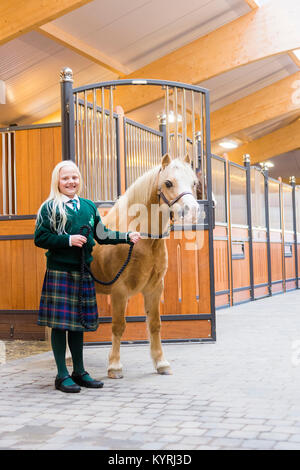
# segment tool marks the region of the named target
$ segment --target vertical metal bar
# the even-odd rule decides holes
[[[88,170],[88,142],[89,138],[88,131],[88,117],[87,96],[87,91],[85,91],[84,94],[84,118],[85,122],[84,137],[85,135],[84,142],[84,161],[85,171],[84,182],[86,189],[85,193],[87,198],[89,198],[89,191]]]
[[[271,258],[271,249],[270,230],[270,226],[269,203],[269,182],[268,169],[266,166],[263,171],[264,178],[265,184],[264,182],[265,194],[265,214],[266,224],[267,246],[267,250],[268,272],[268,290],[270,297],[272,294],[272,281]]]
[[[169,151],[169,141],[170,137],[169,124],[169,88],[170,87],[166,86],[165,97],[165,104],[166,122],[166,153],[170,152]]]
[[[280,212],[281,232],[282,262],[282,279],[283,291],[286,292],[286,279],[285,260],[285,255],[284,257],[285,249],[285,233],[284,214],[284,210],[283,197],[284,199],[283,190],[282,179],[278,177],[279,183],[279,204]]]
[[[79,157],[80,152],[79,145],[79,108],[78,97],[78,93],[76,93],[75,98],[76,119],[75,123],[76,127],[76,150],[75,161],[79,168],[80,168]]]
[[[160,118],[160,122],[159,129],[162,134],[161,143],[161,155],[163,156],[167,153],[167,149],[166,140],[167,140],[166,133],[166,121],[164,116],[163,114]]]
[[[93,200],[96,201],[97,199],[97,175],[96,171],[97,153],[97,106],[96,93],[96,89],[93,89],[93,166],[92,170],[93,186]]]
[[[138,169],[138,137],[137,130],[130,124],[128,129],[130,132],[130,160],[129,164],[130,176],[130,186],[132,183],[137,173]]]
[[[290,179],[290,183],[292,187],[292,200],[293,220],[294,241],[294,246],[295,266],[295,270],[296,286],[297,290],[299,288],[298,275],[298,255],[297,250],[298,252],[297,230],[296,199],[296,186],[295,177],[291,177]]]
[[[203,198],[206,198],[205,194],[205,190],[206,170],[206,155],[204,152],[204,140],[205,138],[204,133],[203,112],[203,101],[204,97],[201,92],[199,95],[200,103],[200,112],[199,116],[200,124],[200,135],[201,141],[200,139],[201,149],[201,164],[202,182],[202,186]]]
[[[195,108],[194,95],[194,91],[191,92],[192,110],[192,117],[191,115],[192,123],[192,153],[193,167],[195,171],[198,167],[197,156],[197,147],[195,129]]]
[[[185,157],[187,152],[187,133],[186,114],[186,91],[187,90],[183,89],[183,99],[182,126],[182,141],[183,139],[182,146],[182,156]]]
[[[174,94],[174,102],[175,126],[174,144],[175,150],[175,158],[178,158],[178,91],[177,87],[175,87]]]
[[[81,170],[83,181],[85,181],[84,166],[84,114],[83,116],[84,110],[84,108],[81,104],[80,107],[80,159],[78,162],[79,167]]]
[[[5,143],[6,139],[6,133],[2,133],[2,182],[3,202],[3,215],[7,215],[7,200],[6,202],[7,197],[6,178],[6,147]]]
[[[107,184],[107,180],[105,179],[107,175],[107,163],[106,158],[107,160],[106,149],[106,126],[105,105],[105,95],[104,93],[105,91],[103,86],[101,89],[101,96],[102,118],[102,153],[103,167],[104,189],[104,197],[106,201],[108,198]]]
[[[16,169],[16,159],[15,140],[15,132],[13,132],[12,135],[12,149],[13,167],[13,179],[14,185],[13,183],[14,189],[14,198],[13,196],[14,204],[14,213],[16,216],[17,212],[17,188]]]
[[[110,148],[110,163],[111,183],[111,200],[115,199],[114,198],[114,187],[115,183],[114,176],[113,153],[113,101],[113,90],[112,85],[109,90],[109,122]]]
[[[253,242],[252,223],[252,219],[251,196],[251,186],[250,163],[250,157],[247,153],[243,157],[244,164],[246,171],[246,189],[247,211],[248,237],[249,237],[249,260],[250,282],[250,294],[251,300],[254,300],[254,282],[253,259]]]
[[[120,125],[120,120],[119,116],[117,116],[116,121],[116,163],[117,169],[116,167],[117,173],[117,196],[119,197],[121,194],[121,172],[120,151],[120,133],[119,129]],[[125,149],[125,163],[126,161],[126,145],[124,145]],[[126,176],[126,171],[125,173],[125,178]],[[125,137],[125,132],[124,135]]]
[[[72,85],[73,83],[73,74],[71,68],[66,67],[60,72],[61,92],[61,111],[62,133],[62,154],[63,160],[71,160],[75,161],[75,140],[74,117],[74,101]]]
[[[102,190],[103,192],[103,190],[101,182],[101,135],[101,113],[98,109],[97,114],[97,133],[98,143],[97,148],[98,146],[97,165],[97,184],[98,188],[99,200],[103,200]]]
[[[206,127],[205,130],[206,138],[207,178],[207,188],[208,210],[209,244],[209,255],[210,277],[210,296],[211,310],[212,320],[211,324],[212,332],[212,339],[216,340],[216,329],[215,306],[215,292],[214,269],[214,262],[213,239],[213,230],[214,228],[213,223],[214,219],[212,193],[212,183],[211,160],[210,131],[210,125],[209,118],[210,114],[209,103],[209,92],[206,92],[204,96],[205,98],[205,104],[206,116],[207,118],[205,122]]]
[[[9,215],[12,215],[12,170],[11,141],[11,134],[9,131],[7,134],[7,145],[8,161],[8,165],[7,163],[8,169],[8,211]]]

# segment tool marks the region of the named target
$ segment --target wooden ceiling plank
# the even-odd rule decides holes
[[[300,12],[300,3],[293,0],[275,0],[271,3],[256,9],[208,34],[128,75],[126,78],[153,78],[177,81],[196,84],[220,74],[227,72],[235,68],[272,56],[288,52],[300,48],[299,22]],[[117,90],[118,101],[127,113],[161,98],[164,94],[156,87],[146,93],[144,89],[141,87],[136,89],[134,94],[130,96],[125,88]]]
[[[211,113],[211,140],[215,141],[241,131],[245,129],[290,113],[290,112],[300,110],[300,72],[291,75],[245,97],[218,110]]]
[[[49,22],[92,1],[93,0],[14,0],[13,2],[10,0],[1,0],[0,5],[0,45],[13,39],[31,30],[36,27]]]
[[[125,77],[130,71],[129,69],[117,61],[110,57],[104,54],[100,51],[90,46],[81,40],[67,33],[53,24],[50,23],[37,28],[37,31],[73,51],[85,57],[103,67],[117,74],[121,78]]]
[[[241,164],[244,154],[249,154],[251,159],[251,164],[255,164],[269,159],[275,156],[300,148],[300,119],[297,119],[292,123],[251,142],[241,146],[234,150],[227,152],[229,160]]]
[[[252,8],[254,10],[258,8],[258,5],[255,0],[245,0],[246,4]]]

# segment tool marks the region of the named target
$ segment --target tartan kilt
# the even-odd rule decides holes
[[[83,277],[82,300],[82,311],[86,323],[88,323],[89,328],[87,329],[80,323],[78,311],[78,300],[80,272],[75,271],[69,272],[60,271],[47,269],[45,275],[41,296],[38,319],[37,323],[41,326],[46,326],[59,329],[75,331],[95,331],[98,326],[98,312],[94,282],[89,273],[85,272]]]

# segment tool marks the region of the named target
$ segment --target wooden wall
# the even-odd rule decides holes
[[[45,269],[45,251],[34,246],[33,237],[35,222],[35,215],[40,205],[49,196],[51,175],[53,168],[61,159],[61,136],[60,127],[47,127],[15,131],[16,178],[17,198],[17,216],[5,217],[0,217],[0,255],[1,259],[0,282],[0,338],[11,339],[45,339],[45,329],[36,325],[37,312]]]

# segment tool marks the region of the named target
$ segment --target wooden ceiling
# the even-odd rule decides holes
[[[284,159],[287,166],[291,154],[294,162],[300,145],[299,121],[300,115],[300,61],[293,52],[300,48],[300,0],[196,0],[129,0],[92,0],[88,1],[68,0],[18,0],[14,2],[2,0],[0,4],[0,79],[6,86],[6,104],[0,104],[0,127],[6,127],[13,123],[22,125],[59,120],[60,98],[59,73],[67,65],[74,71],[74,86],[120,78],[157,78],[198,84],[210,90],[212,147],[214,153],[223,154],[224,150],[219,144],[225,137],[236,141],[240,147],[227,153],[230,159],[241,163],[243,153],[253,154],[253,162],[274,157]],[[124,87],[117,97],[128,117],[157,128],[157,115],[162,109],[160,90],[156,89],[146,96],[137,90],[133,98]],[[300,178],[300,165],[291,165],[291,170],[295,170]]]

